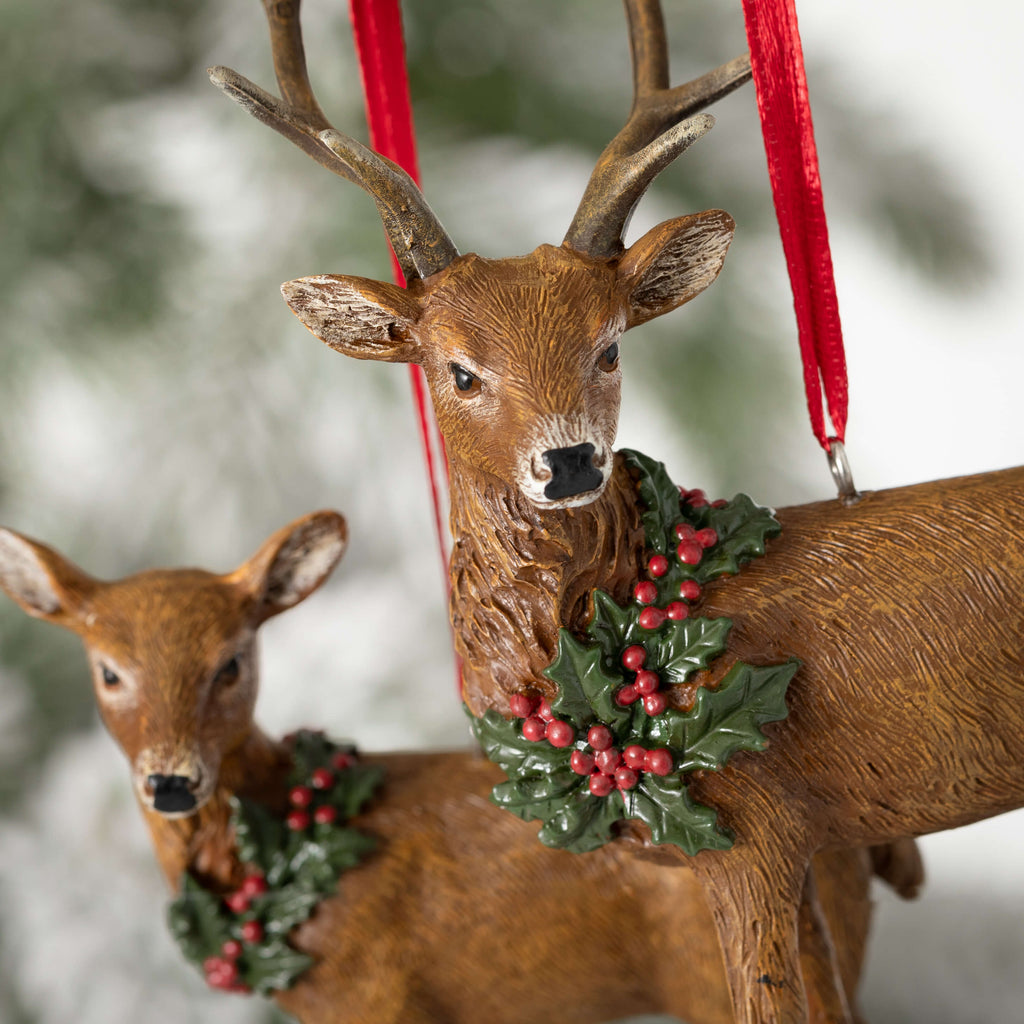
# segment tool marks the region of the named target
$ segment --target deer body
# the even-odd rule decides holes
[[[377,841],[367,861],[341,875],[336,891],[291,933],[291,943],[316,961],[276,1001],[305,1024],[359,1024],[368,1020],[407,1024],[526,1024],[556,1019],[583,1024],[640,1012],[670,1012],[696,1024],[728,1024],[732,1011],[714,929],[698,879],[691,871],[665,870],[615,845],[582,858],[538,845],[532,827],[503,813],[486,799],[502,773],[475,753],[387,753],[366,759],[384,769],[384,783],[371,803],[348,823]],[[86,647],[102,717],[130,762],[135,789],[163,872],[174,890],[187,872],[215,893],[234,893],[252,869],[239,861],[231,821],[230,797],[245,796],[283,817],[289,802],[290,745],[267,737],[253,722],[258,673],[253,636],[260,623],[305,598],[329,573],[345,548],[344,521],[334,513],[317,513],[277,532],[243,567],[224,577],[196,570],[160,570],[108,583],[93,579],[45,546],[0,528],[0,586],[28,611],[79,633]],[[844,989],[852,997],[859,976],[870,913],[871,858],[866,850],[838,850],[818,860],[816,875]],[[805,945],[814,952],[824,933],[809,920]]]

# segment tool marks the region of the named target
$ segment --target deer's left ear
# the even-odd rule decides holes
[[[711,284],[721,270],[735,227],[733,219],[724,211],[712,210],[663,222],[652,229],[629,248],[622,257],[617,272],[627,303],[627,329],[668,312],[690,300]]]
[[[257,596],[259,603],[258,618],[260,622],[288,609],[305,599],[325,581],[340,560],[347,545],[347,527],[344,517],[333,511],[321,511],[303,517],[273,534],[262,546],[234,575],[242,580]]]

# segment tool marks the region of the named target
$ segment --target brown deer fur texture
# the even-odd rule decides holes
[[[342,875],[337,892],[291,935],[295,946],[319,960],[277,1003],[307,1024],[353,1024],[369,1021],[420,1024],[530,1024],[554,1020],[583,1024],[639,1012],[670,1012],[697,1024],[727,1024],[732,1015],[714,925],[693,872],[664,870],[615,846],[582,857],[540,847],[530,826],[496,809],[486,798],[501,772],[476,754],[379,754],[365,759],[385,768],[385,785],[353,825],[378,839],[378,846],[363,865]],[[51,549],[0,529],[0,585],[29,612],[77,631],[86,646],[103,720],[132,764],[135,788],[161,867],[173,889],[187,869],[221,892],[236,889],[246,872],[234,854],[228,797],[242,794],[284,812],[290,759],[287,744],[269,739],[252,721],[258,675],[253,635],[260,622],[301,600],[320,585],[345,548],[344,521],[334,513],[317,513],[279,531],[242,568],[224,577],[196,570],[159,570],[108,583],[92,579]],[[871,861],[866,850],[838,850],[818,858],[815,874],[845,991],[852,996],[859,976],[869,920]],[[195,810],[170,814],[155,811],[146,778],[151,771],[184,773],[194,782]],[[811,919],[804,926],[804,945],[817,952],[822,938]],[[104,677],[104,667],[119,677],[114,685]],[[238,671],[224,671],[236,657]]]

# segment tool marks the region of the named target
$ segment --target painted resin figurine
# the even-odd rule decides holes
[[[732,1018],[714,927],[695,876],[689,870],[666,871],[613,845],[583,858],[536,844],[532,827],[489,805],[486,794],[501,779],[497,767],[471,753],[359,755],[312,732],[273,741],[252,721],[259,674],[254,634],[262,622],[300,602],[323,582],[344,552],[345,521],[335,513],[320,511],[277,531],[243,566],[225,576],[189,569],[151,571],[109,583],[90,577],[48,547],[0,528],[0,586],[28,612],[76,632],[85,645],[101,717],[129,760],[132,782],[162,868],[177,896],[169,917],[183,951],[218,989],[267,993],[305,1024],[377,1021],[443,1024],[574,1022],[585,1024],[641,1012],[671,1012],[694,1024],[724,1024]],[[866,851],[838,850],[818,858],[814,872],[837,949],[845,991],[854,997],[869,923],[872,856]]]
[[[634,106],[625,127],[604,151],[563,243],[503,261],[459,254],[416,187],[398,168],[330,127],[313,98],[305,71],[295,5],[267,5],[281,100],[223,67],[210,72],[221,89],[327,166],[374,195],[409,287],[327,274],[288,282],[284,298],[307,327],[335,350],[356,357],[422,365],[450,458],[453,538],[451,611],[463,673],[463,695],[486,750],[509,774],[494,798],[521,816],[541,819],[544,841],[588,851],[613,837],[665,862],[687,860],[704,887],[724,954],[736,1019],[744,1024],[852,1021],[822,924],[815,969],[798,963],[799,920],[822,920],[807,868],[816,850],[885,843],[896,864],[915,860],[909,837],[956,826],[1024,805],[1024,643],[1016,597],[1024,581],[1024,470],[1011,470],[783,510],[776,517],[741,496],[725,504],[673,486],[660,464],[637,453],[612,452],[620,398],[619,345],[623,331],[689,301],[716,278],[733,234],[729,215],[715,210],[666,221],[626,249],[621,239],[630,214],[651,179],[711,126],[697,111],[746,79],[742,59],[686,86],[669,88],[664,28],[655,0],[625,0],[634,62]]]

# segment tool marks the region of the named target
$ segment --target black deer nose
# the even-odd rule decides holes
[[[154,807],[157,811],[167,813],[188,811],[194,809],[196,805],[196,800],[190,788],[190,780],[187,776],[174,775],[150,774],[147,778],[147,783],[154,796]]]
[[[594,446],[588,442],[570,447],[550,450],[543,453],[542,458],[552,471],[552,480],[546,485],[544,493],[546,497],[553,500],[568,497],[595,489],[600,486],[603,480],[603,475],[593,464]]]

